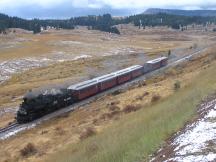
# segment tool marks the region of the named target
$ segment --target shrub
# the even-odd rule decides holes
[[[46,130],[42,130],[41,133],[41,135],[46,134],[49,132]]]
[[[123,111],[126,113],[128,113],[136,111],[140,109],[141,109],[141,105],[127,105],[124,109]]]
[[[124,92],[123,90],[117,90],[113,92],[112,95],[115,96],[120,94]]]
[[[35,154],[36,152],[37,154],[37,149],[35,147],[32,143],[28,143],[24,148],[20,150],[21,155],[24,157],[30,156]]]
[[[55,130],[57,135],[61,135],[60,136],[64,134],[65,133],[64,129],[60,127],[56,127]]]
[[[136,97],[136,100],[143,100],[144,97],[149,95],[149,92],[144,92],[143,94]]]
[[[96,134],[96,130],[94,128],[90,127],[89,127],[85,129],[86,130],[82,132],[80,136],[81,141],[82,140],[87,138]]]
[[[153,103],[158,101],[159,99],[160,101],[161,96],[159,95],[153,95],[151,101]]]
[[[145,81],[141,81],[138,83],[138,87],[142,87],[147,85],[146,81],[144,80]]]
[[[169,58],[171,54],[171,50],[168,50],[168,56]]]
[[[120,103],[120,101],[113,101],[107,104],[107,106],[109,106],[116,105]]]
[[[174,90],[176,90],[180,89],[181,86],[181,82],[180,81],[176,81],[174,84]]]
[[[105,113],[99,118],[103,120],[104,120],[113,118],[121,113],[122,112],[118,110],[114,110],[116,111],[113,111],[109,113]]]
[[[118,106],[114,105],[110,105],[109,108],[110,111],[119,111],[120,109]]]

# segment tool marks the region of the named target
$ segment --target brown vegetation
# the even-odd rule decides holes
[[[60,136],[65,134],[65,132],[63,128],[61,127],[57,127],[55,128],[56,134]]]
[[[174,84],[174,90],[176,90],[180,89],[181,86],[181,82],[180,81],[176,81]]]
[[[128,113],[136,111],[142,108],[142,106],[140,105],[128,105],[122,110],[126,113]]]
[[[24,148],[20,150],[21,156],[26,157],[33,155],[37,153],[37,150],[34,144],[32,143],[28,143]]]
[[[144,92],[143,94],[136,97],[136,100],[143,100],[145,96],[148,96],[149,94],[149,92]]]
[[[96,132],[95,128],[91,127],[89,127],[85,129],[80,135],[80,140],[86,139],[87,138],[96,134]]]
[[[151,101],[152,103],[156,102],[160,100],[161,96],[157,94],[158,95],[153,95]]]

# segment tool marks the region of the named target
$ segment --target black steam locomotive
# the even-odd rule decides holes
[[[34,91],[29,92],[24,96],[22,104],[21,104],[16,117],[18,123],[25,123],[34,120],[59,109],[70,105],[76,102],[84,99],[111,88],[121,84],[129,81],[144,74],[155,70],[167,65],[168,57],[162,57],[146,62],[143,66],[139,65],[135,65],[118,71],[89,80],[64,88],[52,88],[48,90],[38,93]]]
[[[35,120],[36,119],[40,117],[50,113],[59,109],[63,107],[65,107],[72,104],[73,103],[73,99],[70,95],[70,90],[66,89],[49,89],[51,90],[46,90],[46,91],[40,94],[30,91],[24,96],[23,101],[17,113],[16,119],[18,123],[24,123]]]

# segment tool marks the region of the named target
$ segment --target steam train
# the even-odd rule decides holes
[[[53,88],[42,93],[36,94],[31,91],[26,94],[23,98],[23,101],[20,106],[17,112],[16,119],[18,123],[26,123],[34,120],[59,109],[71,105],[76,102],[80,101],[116,86],[122,84],[140,76],[147,73],[158,69],[162,67],[167,65],[168,61],[168,57],[162,57],[146,62],[143,66],[139,65],[135,65],[115,72],[105,75],[89,80],[64,88],[58,89]]]

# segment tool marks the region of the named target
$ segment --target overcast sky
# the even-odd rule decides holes
[[[216,0],[0,0],[0,12],[3,13],[8,14],[11,16],[17,16],[25,18],[67,18],[76,16],[89,15],[95,15],[107,13],[110,13],[115,16],[122,16],[134,14],[143,12],[148,8],[163,8],[186,9],[216,9]]]

